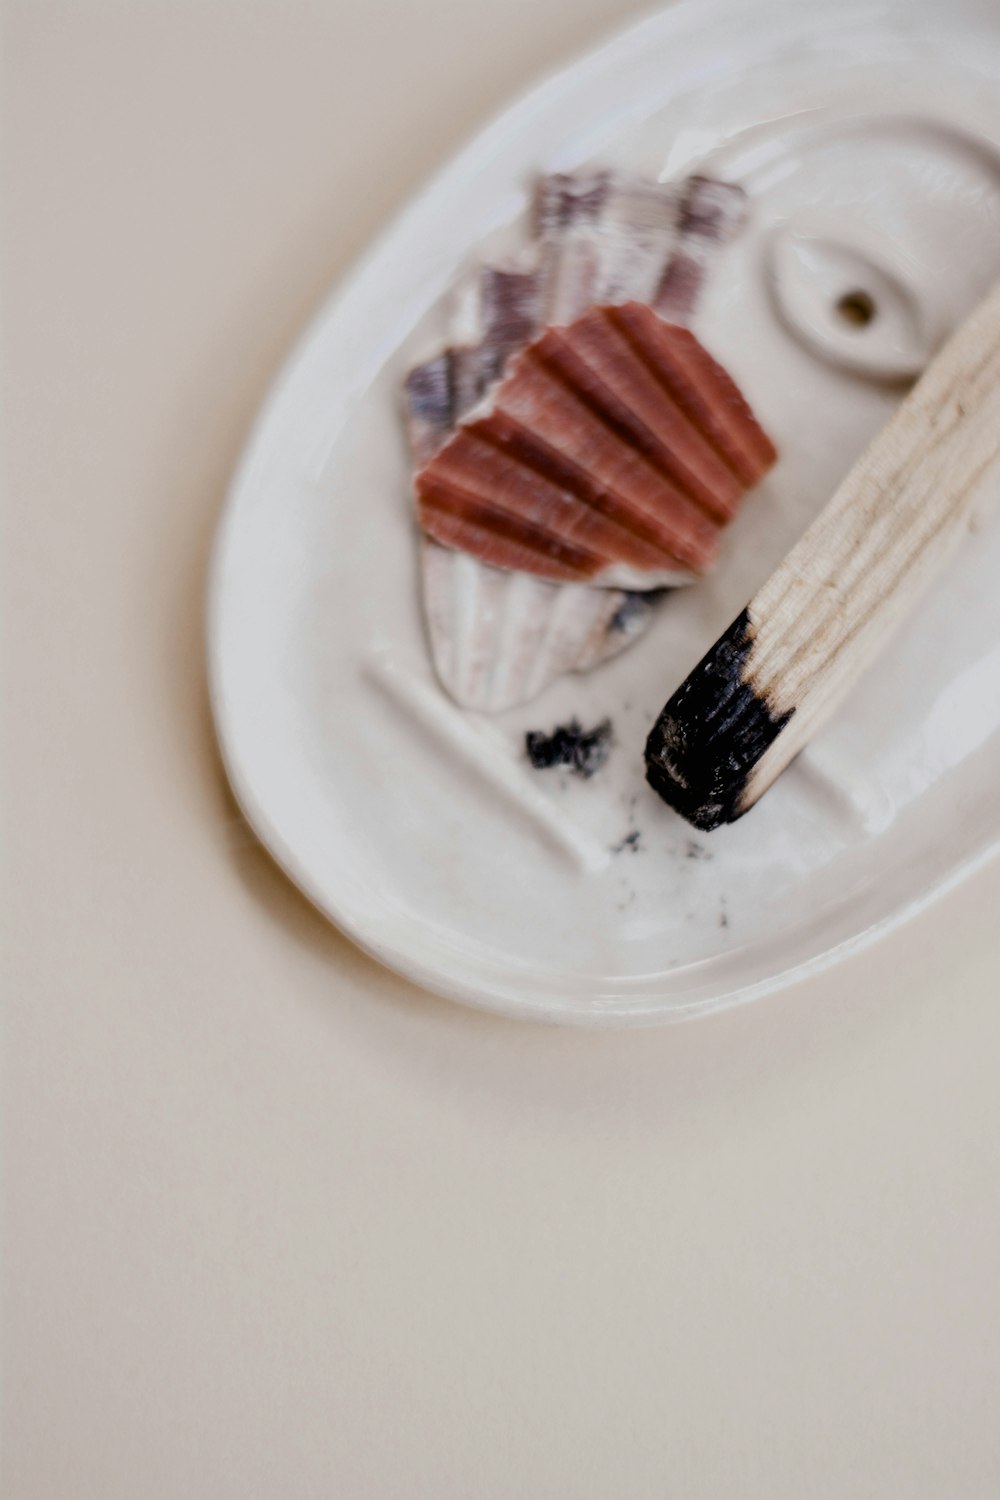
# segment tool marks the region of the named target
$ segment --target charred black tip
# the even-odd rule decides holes
[[[664,800],[698,829],[708,831],[741,817],[743,795],[753,768],[790,719],[792,711],[776,716],[745,679],[745,670],[753,642],[753,626],[745,609],[714,645],[666,704],[648,736],[645,753],[647,781]]]

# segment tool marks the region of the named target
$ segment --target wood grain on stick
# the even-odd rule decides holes
[[[816,521],[667,703],[646,742],[647,777],[659,794],[696,826],[709,830],[746,812],[827,719],[966,533],[977,502],[1000,484],[1000,282],[940,352],[844,480]]]

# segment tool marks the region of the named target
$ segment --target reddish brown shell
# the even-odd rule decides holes
[[[665,322],[648,305],[631,303],[591,308],[566,327],[549,327],[510,362],[487,411],[463,421],[416,475],[415,485],[421,525],[429,537],[498,567],[527,572],[552,580],[651,589],[707,569],[715,558],[721,533],[747,489],[761,480],[777,455],[733,380],[688,330]]]

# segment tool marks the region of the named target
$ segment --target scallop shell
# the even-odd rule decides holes
[[[581,176],[555,175],[541,179],[535,196],[534,222],[540,240],[543,290],[540,321],[543,325],[568,323],[590,305],[632,298],[646,301],[653,297],[676,242],[682,210],[682,191],[674,184],[666,185],[604,171]]]
[[[615,655],[645,630],[655,610],[656,595],[548,583],[529,574],[511,573],[485,566],[473,557],[426,540],[422,543],[425,608],[434,663],[438,676],[451,695],[464,706],[492,713],[529,701],[559,676],[571,671],[584,671]]]
[[[516,356],[492,396],[490,410],[468,417],[417,473],[415,483],[421,525],[428,536],[498,567],[527,572],[555,581],[638,589],[673,585],[707,569],[715,559],[721,534],[744,494],[772,466],[777,454],[732,380],[689,330],[666,323],[645,304],[592,307],[566,327],[549,327]]]
[[[518,265],[482,267],[457,294],[450,321],[451,344],[408,374],[405,384],[407,427],[415,465],[423,467],[446,444],[456,425],[500,380],[507,362],[549,322],[574,319],[597,297],[606,302],[645,297],[685,318],[694,307],[712,247],[723,243],[742,221],[745,201],[741,188],[703,178],[667,186],[609,172],[542,177],[533,200],[533,250]],[[424,602],[433,662],[441,684],[463,706],[493,713],[527,701],[565,672],[586,670],[613,656],[644,632],[653,617],[660,594],[578,583],[554,583],[533,575],[502,570],[425,537],[420,547]]]
[[[687,180],[680,204],[676,240],[657,287],[649,301],[662,318],[675,323],[684,323],[693,315],[705,277],[717,248],[734,237],[743,226],[747,216],[746,194],[738,186],[696,174]]]

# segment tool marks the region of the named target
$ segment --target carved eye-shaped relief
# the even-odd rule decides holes
[[[1000,269],[1000,165],[987,146],[941,122],[900,117],[810,118],[798,121],[775,121],[736,147],[725,164],[753,196],[767,294],[781,325],[811,354],[830,366],[871,381],[890,382],[915,379],[949,333],[984,294]]]
[[[770,288],[779,315],[786,328],[817,355],[846,369],[881,380],[913,379],[933,354],[935,336],[916,293],[878,253],[838,239],[834,233],[788,228],[775,231],[770,243],[768,261]]]

